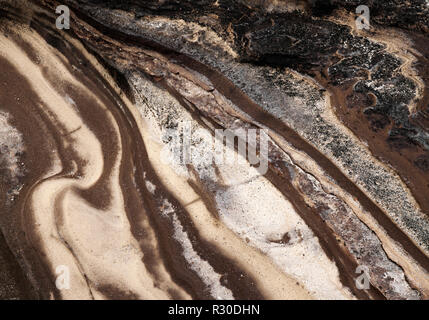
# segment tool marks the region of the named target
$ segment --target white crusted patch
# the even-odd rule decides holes
[[[172,205],[166,200],[164,200],[164,209],[161,213],[165,216],[169,216],[173,222],[174,228],[174,232],[173,236],[181,245],[183,249],[183,255],[192,270],[196,272],[209,289],[212,296],[219,300],[233,300],[234,297],[232,292],[221,284],[221,275],[215,272],[212,266],[205,260],[203,260],[193,248],[192,244],[187,234],[184,230],[176,214]]]
[[[6,172],[2,179],[6,179],[7,187],[9,188],[7,197],[7,201],[11,201],[18,194],[21,186],[18,179],[24,175],[24,168],[22,163],[20,163],[20,154],[22,154],[25,148],[24,147],[22,136],[20,132],[9,123],[9,115],[4,112],[0,112],[0,170]]]
[[[317,238],[296,212],[289,201],[265,178],[259,175],[256,169],[252,168],[247,164],[237,165],[229,167],[223,165],[219,168],[225,184],[229,187],[219,189],[216,194],[216,202],[221,219],[229,228],[238,234],[252,245],[266,254],[285,272],[298,280],[316,297],[322,299],[349,299],[353,298],[348,289],[343,287],[339,279],[339,273],[335,263],[328,259],[320,245]],[[280,242],[286,234],[289,239],[287,243]]]
[[[149,180],[145,180],[145,184],[147,188],[150,193],[154,194],[155,190],[156,190],[156,186],[151,182]]]

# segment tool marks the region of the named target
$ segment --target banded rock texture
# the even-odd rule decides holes
[[[426,1],[370,1],[371,30],[357,30],[355,10],[360,1],[236,1],[216,0],[184,1],[0,0],[0,298],[7,299],[427,299],[429,295],[429,89],[429,9]],[[226,151],[227,155],[238,158],[234,163],[211,163],[207,161],[208,139],[216,129],[265,129],[268,136],[267,157],[268,171],[262,175],[256,164],[241,157],[237,144]],[[70,30],[57,30],[55,10],[59,4],[70,7]],[[70,270],[70,288],[61,290],[56,285],[58,266]],[[358,266],[368,271],[369,288],[360,288],[356,283]],[[192,163],[181,161],[184,141],[189,141]],[[171,130],[181,133],[178,139],[171,139]]]

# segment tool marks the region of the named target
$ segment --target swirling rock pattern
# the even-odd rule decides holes
[[[354,11],[360,1],[151,1],[45,0],[22,1],[0,0],[0,232],[0,298],[13,299],[427,299],[429,295],[429,124],[428,120],[429,12],[427,1],[370,1],[372,29],[357,30]],[[205,162],[207,139],[217,129],[266,130],[268,171],[263,175],[251,161],[215,164]],[[55,9],[61,4],[70,7],[70,29],[57,30]],[[189,141],[193,163],[182,162],[181,146],[188,132],[194,133]],[[69,288],[58,287],[58,267],[66,267],[70,275]],[[357,282],[359,266],[365,270],[370,285],[361,288]],[[237,145],[225,151],[232,157],[240,157]],[[183,133],[178,140],[168,136],[170,130]]]

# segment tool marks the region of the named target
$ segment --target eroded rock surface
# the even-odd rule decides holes
[[[45,0],[22,1],[0,0],[0,231],[0,290],[0,298],[79,299],[427,299],[429,295],[429,145],[428,101],[429,39],[428,32],[429,8],[426,1],[369,1],[371,29],[359,31],[355,24],[357,1],[149,1]],[[225,158],[235,161],[213,161],[211,152],[217,129],[237,132],[236,143],[225,149]],[[70,10],[70,29],[57,30],[55,8],[65,4]],[[62,269],[70,273],[70,286],[64,290],[57,282]],[[369,286],[359,285],[363,269]],[[240,148],[247,139],[247,159]]]

